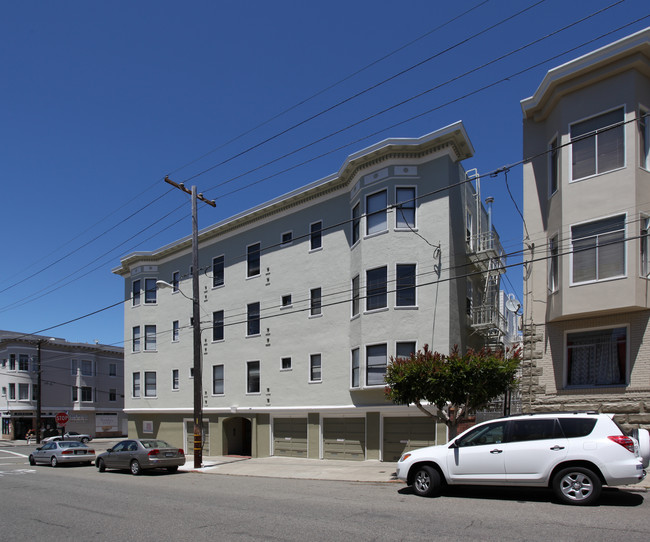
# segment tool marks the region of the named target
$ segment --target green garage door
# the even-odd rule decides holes
[[[413,449],[433,445],[435,444],[436,424],[434,420],[430,418],[420,417],[404,417],[394,418],[390,417],[384,419],[383,454],[383,461],[398,461],[402,453]]]
[[[365,460],[365,418],[325,418],[323,421],[323,459]]]
[[[307,457],[307,419],[295,418],[276,418],[273,420],[274,448],[274,456]]]

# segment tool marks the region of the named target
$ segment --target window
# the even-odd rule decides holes
[[[473,228],[472,215],[470,211],[466,209],[466,241],[467,247],[471,250],[473,250]]]
[[[567,386],[587,386],[591,387],[615,385],[624,385],[626,381],[627,351],[627,328],[622,327],[618,328],[595,330],[568,333],[566,338],[567,368]]]
[[[549,197],[555,193],[558,189],[559,175],[559,159],[560,155],[558,147],[558,139],[556,136],[551,142],[549,146],[549,182],[548,193]]]
[[[650,219],[643,217],[641,219],[640,243],[641,277],[650,278]]]
[[[613,111],[573,124],[570,129],[572,156],[572,180],[577,180],[616,169],[624,166],[624,128],[622,124],[624,117],[623,107]]]
[[[310,356],[309,379],[310,382],[322,382],[322,377],[321,354],[312,354]]]
[[[18,386],[18,400],[22,400],[24,401],[29,400],[29,384],[25,383],[19,383]]]
[[[351,308],[353,317],[359,314],[360,308],[360,291],[359,274],[352,279],[352,306]]]
[[[248,304],[247,309],[247,335],[251,336],[260,335],[260,302]]]
[[[109,396],[108,398],[109,402],[116,402],[117,398],[117,390],[113,388],[112,388],[110,389],[109,390]]]
[[[156,304],[156,296],[157,292],[156,279],[152,278],[146,278],[145,281],[145,304]]]
[[[260,393],[260,361],[248,361],[247,364],[247,393],[252,394],[256,393]]]
[[[80,388],[81,394],[81,401],[84,402],[93,402],[93,391],[91,387],[87,386],[83,386]]]
[[[132,375],[132,397],[135,398],[139,398],[140,396],[140,373],[135,371]]]
[[[171,283],[172,287],[172,292],[177,292],[179,291],[180,271],[176,271],[172,273],[172,279]]]
[[[416,267],[414,264],[397,264],[396,269],[396,306],[416,306],[416,287],[415,283]]]
[[[361,219],[360,202],[359,202],[352,208],[352,244],[354,245],[360,238],[360,223]]]
[[[366,289],[367,291],[366,306],[367,311],[383,308],[387,306],[387,266],[378,268],[367,271],[367,284]]]
[[[550,439],[562,438],[563,436],[560,426],[556,418],[543,418],[539,419],[514,420],[510,422],[507,433],[508,435],[508,442],[519,442]]]
[[[71,375],[76,376],[78,371],[78,362],[76,359],[72,359],[71,362]]]
[[[387,365],[387,348],[386,344],[380,344],[378,345],[368,346],[366,352],[366,385],[371,386],[384,385],[385,383],[384,378]]]
[[[566,438],[579,438],[584,437],[590,434],[595,426],[597,421],[595,418],[558,418],[559,423]]]
[[[317,316],[322,314],[322,309],[321,288],[315,288],[310,290],[310,316]]]
[[[213,258],[212,267],[212,273],[213,287],[218,287],[224,285],[225,281],[224,270],[224,256],[223,255]]]
[[[109,376],[112,377],[116,377],[117,375],[117,364],[113,363],[110,363],[109,366]]]
[[[549,292],[553,293],[559,290],[559,255],[558,236],[556,235],[549,240]]]
[[[406,359],[410,358],[412,354],[416,352],[416,341],[406,341],[404,342],[397,342],[396,347],[396,357],[399,358],[406,358]]]
[[[16,393],[15,384],[13,383],[9,383],[9,399],[11,400],[15,400],[16,398]]]
[[[640,166],[647,170],[650,170],[650,112],[645,109],[639,109],[639,124],[640,146]]]
[[[6,397],[7,395],[7,387],[3,386],[2,388],[2,392],[1,393],[2,397]]]
[[[224,365],[213,365],[213,389],[212,391],[213,395],[222,395],[225,393],[224,378]]]
[[[141,337],[140,326],[135,326],[132,330],[132,352],[140,352],[141,346]],[[76,367],[75,369],[75,375],[76,373]]]
[[[351,387],[356,388],[360,387],[360,363],[359,348],[351,349]]]
[[[256,243],[247,247],[247,277],[252,277],[260,275],[260,253],[261,247],[260,243]]]
[[[173,369],[172,372],[172,379],[171,377],[172,383],[172,390],[179,390],[180,388],[179,373],[179,369]]]
[[[157,395],[156,382],[156,372],[150,371],[145,371],[145,397],[154,397]]]
[[[282,302],[281,300],[282,306],[283,308],[292,306],[292,296],[291,294],[287,294],[287,295],[282,296]]]
[[[396,188],[396,228],[415,228],[415,188],[411,187],[407,188],[402,187],[400,188]]]
[[[316,250],[322,248],[322,222],[321,221],[310,224],[310,250]]]
[[[601,280],[625,275],[625,214],[571,227],[572,239],[572,280],[574,284]]]
[[[291,370],[292,368],[292,361],[291,357],[285,357],[281,359],[281,369],[284,370]]]
[[[145,325],[145,340],[144,351],[156,351],[156,325]]]
[[[459,447],[500,444],[504,441],[504,439],[506,421],[500,421],[480,426],[470,431],[455,442]]]
[[[220,341],[224,340],[224,310],[218,311],[213,311],[213,341]]]
[[[366,234],[369,235],[381,232],[387,230],[387,191],[383,191],[367,196],[366,201]]]
[[[283,245],[287,245],[291,243],[293,239],[292,231],[288,231],[290,232],[286,232],[281,235],[281,244]]]
[[[71,389],[71,398],[72,402],[77,402],[78,400],[78,388],[75,386],[74,385]]]
[[[180,331],[179,322],[180,321],[176,320],[172,322],[172,342],[178,342],[179,340],[179,335]]]
[[[141,287],[141,282],[138,278],[138,280],[134,280],[132,283],[132,305],[135,306],[140,305]]]
[[[15,371],[16,367],[16,358],[15,354],[10,354],[9,361],[9,370],[14,371]]]
[[[82,376],[87,376],[85,377],[93,376],[93,362],[89,360],[82,360],[81,365],[81,372]]]
[[[28,355],[24,354],[20,354],[19,356],[18,369],[20,371],[29,371],[29,359]]]

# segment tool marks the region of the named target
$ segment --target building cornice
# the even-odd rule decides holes
[[[204,244],[225,236],[235,231],[286,212],[293,208],[306,204],[315,199],[323,198],[352,186],[363,172],[389,161],[402,160],[418,160],[438,153],[451,155],[456,162],[472,157],[474,150],[461,120],[450,125],[418,138],[397,138],[387,139],[355,153],[347,158],[337,173],[314,182],[217,223],[199,232],[199,244]],[[191,251],[191,235],[153,251],[131,253],[123,258],[120,266],[111,271],[117,275],[128,276],[132,268],[157,262],[171,255]]]

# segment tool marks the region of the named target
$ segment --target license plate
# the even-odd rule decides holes
[[[86,451],[84,450],[76,450],[74,451],[75,455],[80,454],[86,454]]]
[[[172,452],[166,452],[165,455],[167,457],[174,457],[175,454]]]

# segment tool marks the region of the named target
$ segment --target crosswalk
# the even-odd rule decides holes
[[[17,476],[34,473],[37,471],[32,468],[24,468],[27,463],[28,455],[16,451],[3,448],[0,448],[0,478],[7,476]]]

